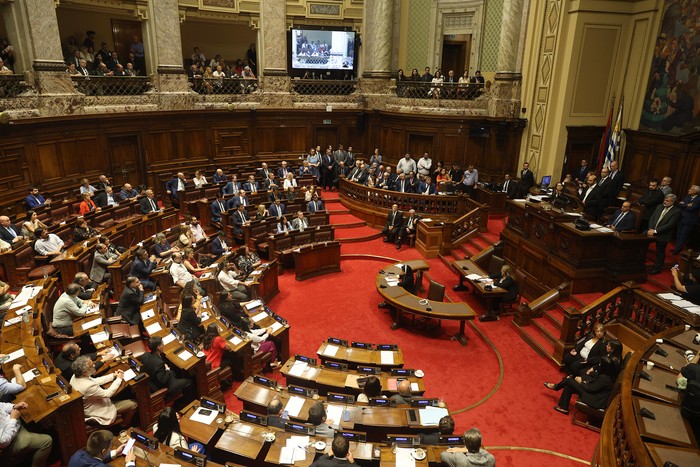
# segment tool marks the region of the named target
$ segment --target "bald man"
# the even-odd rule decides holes
[[[390,400],[395,401],[397,405],[400,404],[410,404],[412,399],[410,381],[408,380],[403,380],[398,384],[397,388],[398,394],[391,396]]]

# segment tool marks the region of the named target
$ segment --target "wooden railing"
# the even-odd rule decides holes
[[[514,316],[514,323],[520,326],[530,325],[532,318],[541,316],[543,312],[550,308],[566,296],[569,286],[569,282],[564,282],[557,287],[549,290],[534,300],[528,303],[522,302],[518,307]]]

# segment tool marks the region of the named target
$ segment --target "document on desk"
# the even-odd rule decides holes
[[[125,382],[129,382],[130,381],[136,377],[136,374],[133,369],[130,368],[124,372],[124,380]]]
[[[477,280],[481,278],[482,276],[478,274],[470,274],[466,276],[467,279],[472,280]]]
[[[19,316],[14,318],[9,319],[5,319],[4,324],[5,327],[10,326],[18,323],[22,321],[23,316]]]
[[[204,272],[206,273],[201,274],[200,279],[207,279],[211,277],[213,275],[209,272]]]
[[[310,438],[307,436],[291,436],[287,441],[285,446],[283,449],[287,449],[292,451],[293,455],[292,463],[299,461],[306,461],[306,448],[310,443]]]
[[[149,319],[155,316],[155,310],[153,309],[149,309],[141,313],[142,320],[144,321]]]
[[[248,311],[249,311],[257,307],[262,305],[262,302],[259,300],[255,300],[248,303],[245,306]]]
[[[295,361],[290,369],[288,373],[293,376],[301,377],[304,372],[308,367],[308,363],[307,362],[299,361]]]
[[[25,355],[24,349],[20,349],[7,354],[7,359],[4,363],[8,363],[13,361]]]
[[[105,331],[100,331],[100,332],[92,334],[90,334],[90,337],[93,343],[96,344],[102,342],[103,342],[109,339],[109,333]]]
[[[146,327],[146,330],[150,336],[162,330],[162,327],[159,322],[155,322]]]
[[[171,333],[169,333],[161,339],[164,345],[166,345],[174,341],[175,340],[175,336]]]
[[[144,304],[147,303],[154,301],[157,297],[156,294],[151,293],[151,294],[146,295],[144,299]]]
[[[220,412],[200,407],[190,416],[190,420],[208,425],[210,425],[215,419]]]
[[[268,314],[264,312],[261,312],[251,317],[251,320],[256,323],[268,317]]]
[[[396,461],[396,467],[415,467],[416,463],[414,458],[413,458],[412,454],[414,450],[413,448],[398,448],[395,455]]]
[[[682,300],[680,296],[673,293],[661,293],[657,295],[663,299],[671,301],[675,301]]]
[[[359,388],[358,379],[362,376],[353,374],[349,374],[346,376],[345,387],[352,388]]]
[[[439,420],[443,417],[449,415],[447,408],[427,407],[419,410],[419,416],[421,425],[426,426],[436,426],[439,424]]]
[[[419,384],[416,382],[412,382],[410,383],[411,391],[414,392],[418,392],[419,390]]]
[[[270,326],[272,333],[274,334],[275,332],[283,327],[282,323],[275,321],[272,326]]]
[[[238,336],[234,335],[229,341],[232,345],[236,346],[240,344],[242,341],[242,339]]]
[[[279,461],[278,461],[280,465],[292,465],[296,462],[297,451],[301,451],[304,455],[304,461],[305,459],[305,451],[298,447],[290,446],[286,446],[281,448],[280,453]]]
[[[339,347],[335,345],[329,344],[327,344],[326,347],[323,352],[323,355],[330,357],[334,357],[337,354]]]
[[[391,278],[387,277],[385,280],[388,286],[397,286],[399,282],[398,278]]]
[[[102,317],[95,319],[82,324],[82,329],[85,330],[98,326],[103,323],[102,322]]]
[[[327,419],[333,423],[331,425],[336,428],[339,428],[340,424],[342,421],[344,407],[340,405],[333,404],[329,404],[326,409],[326,415]]]
[[[299,414],[304,404],[305,400],[304,398],[297,396],[291,396],[286,405],[284,409],[288,411],[290,417],[297,417]]]
[[[190,352],[188,350],[184,350],[177,354],[176,354],[181,360],[186,361],[193,357],[194,355]]]
[[[678,300],[680,301],[675,301],[673,304],[680,307],[684,308],[688,309],[686,308],[697,306],[694,303],[687,300]]]
[[[686,311],[687,311],[694,314],[700,314],[700,306],[694,306],[690,307],[685,307]]]
[[[600,228],[596,228],[595,230],[602,233],[608,233],[613,232],[613,229],[606,227],[598,227]]]
[[[393,351],[381,351],[381,364],[386,365],[393,365],[394,363],[394,358]]]
[[[390,391],[396,391],[398,383],[397,378],[390,378],[388,379],[387,380],[387,385],[388,385],[387,389]]]
[[[25,382],[29,382],[36,378],[37,377],[37,373],[42,374],[36,369],[32,369],[28,371],[23,373],[22,375],[25,381]],[[16,383],[16,377],[13,377],[11,380],[12,383]]]

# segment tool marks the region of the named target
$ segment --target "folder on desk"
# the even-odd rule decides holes
[[[290,417],[297,418],[304,404],[305,399],[297,396],[291,396],[286,405],[284,410],[288,411]]]
[[[255,300],[251,302],[246,304],[245,306],[248,311],[252,310],[252,309],[262,305],[262,302],[259,300]]]
[[[149,309],[141,313],[142,320],[144,321],[149,319],[155,316],[155,310],[153,309]]]
[[[151,335],[154,334],[162,330],[160,323],[156,322],[146,327],[146,330],[150,336]]]
[[[354,388],[359,388],[358,380],[361,376],[353,374],[349,374],[346,376],[345,387]]]
[[[82,329],[85,330],[98,326],[103,323],[102,322],[102,317],[95,319],[82,324]]]
[[[440,419],[445,416],[449,414],[446,408],[431,407],[427,407],[419,410],[419,416],[422,426],[438,426]]]
[[[105,331],[101,331],[97,333],[95,333],[90,335],[91,341],[95,344],[102,342],[103,342],[109,339],[109,333]]]
[[[381,364],[386,365],[392,365],[395,363],[394,360],[394,356],[392,351],[381,351]]]
[[[335,357],[339,348],[338,346],[330,344],[327,344],[326,347],[323,352],[323,355],[330,357]]]

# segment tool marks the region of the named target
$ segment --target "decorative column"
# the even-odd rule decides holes
[[[190,89],[183,63],[180,28],[180,17],[177,0],[148,1],[147,10],[139,10],[139,14],[145,21],[145,30],[148,40],[143,40],[147,48],[146,52],[149,62],[149,69],[157,72],[151,75],[160,97],[159,110],[193,108],[193,94]]]
[[[522,19],[525,0],[503,0],[501,29],[497,65],[497,70],[493,87],[489,111],[490,116],[503,117],[518,117],[520,108],[521,84],[522,76],[518,66],[518,53],[523,50],[520,46]]]
[[[383,108],[385,98],[392,90],[394,74],[391,65],[393,38],[394,10],[394,0],[374,0],[364,3],[362,45],[362,78],[360,84],[369,108]],[[380,94],[383,98],[379,99]]]
[[[262,39],[262,46],[258,48],[260,52],[258,70],[262,70],[260,81],[263,92],[261,99],[261,105],[272,107],[283,106],[287,107],[293,105],[290,93],[290,80],[287,70],[287,33],[286,0],[266,0],[260,2],[260,27]]]
[[[52,0],[22,0],[3,5],[3,15],[9,36],[16,53],[15,72],[19,74],[24,73],[26,81],[34,84],[39,95],[36,107],[42,116],[62,115],[73,112],[68,109],[77,93],[69,77],[65,71],[67,67],[64,62],[56,12],[56,2]]]

